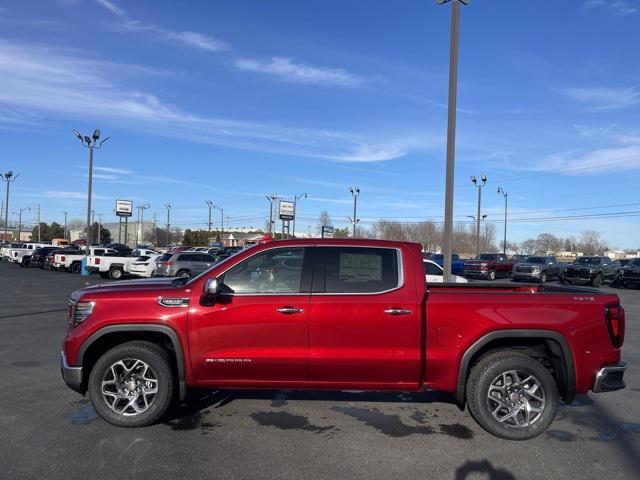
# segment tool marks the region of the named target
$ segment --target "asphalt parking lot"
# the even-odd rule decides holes
[[[627,388],[619,392],[581,396],[571,405],[563,405],[548,433],[527,442],[511,442],[495,438],[481,430],[466,412],[461,412],[448,397],[430,392],[419,394],[336,392],[260,391],[223,391],[204,394],[184,406],[174,408],[164,422],[144,429],[119,429],[99,419],[88,401],[66,387],[60,378],[59,363],[60,346],[66,330],[66,302],[70,292],[85,285],[88,278],[64,273],[21,268],[0,262],[0,365],[2,369],[0,404],[0,478],[110,478],[217,478],[393,479],[554,478],[638,478],[640,466],[640,374],[634,366],[640,364],[640,290],[602,289],[618,292],[627,311],[627,335],[622,358],[631,366],[626,375]],[[91,284],[102,280],[98,277],[89,277]]]

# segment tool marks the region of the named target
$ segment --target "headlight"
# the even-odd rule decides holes
[[[541,266],[534,266],[533,268],[533,272],[539,272],[541,268],[539,267]]]
[[[589,268],[589,273],[591,274],[595,273],[595,270],[593,268]]]
[[[75,302],[71,301],[69,308],[69,319],[68,321],[70,329],[72,329],[76,327],[90,316],[92,312],[96,302],[85,301]]]

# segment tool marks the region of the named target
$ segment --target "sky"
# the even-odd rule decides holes
[[[144,217],[165,221],[165,203],[172,205],[171,224],[185,228],[207,228],[207,199],[223,207],[227,227],[264,227],[269,212],[268,193],[287,199],[307,193],[298,203],[297,231],[315,230],[321,211],[327,209],[336,227],[348,226],[352,210],[351,186],[359,186],[358,217],[365,228],[380,218],[409,222],[443,219],[450,17],[451,5],[425,0],[188,1],[136,0],[1,0],[0,5],[0,170],[21,173],[12,187],[10,213],[26,206],[25,221],[34,221],[38,203],[43,221],[62,221],[64,210],[78,220],[86,216],[87,154],[72,129],[88,134],[98,127],[109,139],[95,155],[93,208],[106,221],[114,221],[115,199],[130,199],[135,205],[150,204]],[[640,0],[551,0],[528,2],[476,0],[461,8],[459,81],[454,220],[463,222],[476,213],[476,191],[469,176],[488,175],[481,208],[501,239],[504,203],[498,187],[509,193],[509,241],[520,241],[546,231],[563,237],[594,228],[618,249],[640,247],[640,114]],[[220,212],[215,210],[214,226],[218,227]]]

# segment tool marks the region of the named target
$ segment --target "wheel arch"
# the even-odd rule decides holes
[[[552,353],[557,362],[551,359],[556,373],[555,377],[563,400],[568,403],[572,402],[575,396],[576,381],[575,376],[575,369],[572,352],[566,339],[563,335],[555,331],[522,329],[510,329],[489,332],[475,342],[464,352],[460,363],[455,398],[460,405],[464,405],[466,390],[466,382],[472,365],[478,360],[490,352],[501,349],[508,349],[511,341],[511,347],[525,348],[542,344]]]
[[[169,344],[173,350],[171,357],[174,362],[174,366],[176,373],[179,399],[183,401],[186,396],[186,377],[184,352],[178,334],[170,326],[154,324],[123,324],[103,327],[88,337],[78,350],[77,363],[83,367],[83,377],[82,382],[84,392],[92,368],[100,353],[114,346],[128,341],[139,340],[148,340],[158,344],[158,340],[163,340]]]

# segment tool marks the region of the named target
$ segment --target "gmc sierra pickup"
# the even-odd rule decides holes
[[[473,417],[486,431],[506,439],[529,439],[545,431],[554,419],[559,401],[571,402],[575,394],[623,389],[625,365],[620,360],[625,328],[625,314],[617,296],[590,288],[540,285],[426,284],[420,245],[389,241],[328,239],[271,241],[250,248],[193,277],[126,281],[86,287],[71,294],[68,315],[68,329],[61,357],[62,377],[69,387],[90,397],[96,411],[109,423],[125,427],[145,426],[159,421],[173,400],[184,400],[188,388],[254,388],[392,390],[410,391],[429,389],[452,393],[462,407],[466,402]]]

